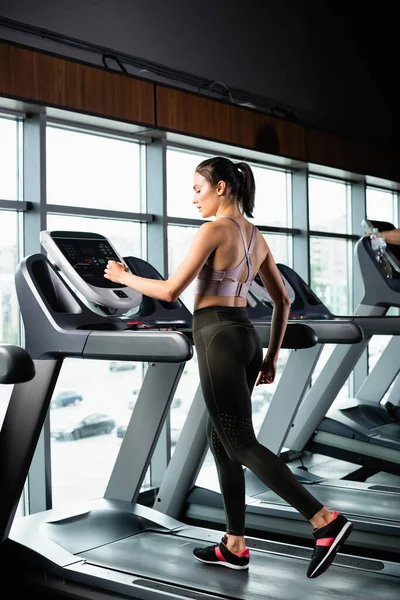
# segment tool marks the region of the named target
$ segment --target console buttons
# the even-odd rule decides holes
[[[128,298],[128,295],[124,292],[121,290],[113,290],[114,293],[120,298]]]

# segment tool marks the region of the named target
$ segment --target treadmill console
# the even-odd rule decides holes
[[[54,231],[41,231],[40,236],[40,241],[49,258],[71,282],[84,297],[98,307],[106,308],[109,313],[115,315],[121,315],[140,305],[143,295],[128,287],[112,282],[104,277],[104,270],[108,260],[112,260],[123,263],[128,268],[122,257],[118,253],[107,238],[102,235],[88,232]]]

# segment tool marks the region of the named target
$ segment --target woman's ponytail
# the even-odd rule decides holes
[[[255,204],[255,181],[253,172],[250,166],[245,162],[240,162],[235,164],[236,167],[243,178],[242,188],[242,192],[240,200],[242,205],[243,211],[247,217],[253,217],[253,213]]]

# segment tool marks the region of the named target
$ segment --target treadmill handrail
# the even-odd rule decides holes
[[[26,382],[32,380],[35,375],[35,368],[33,360],[27,351],[22,347],[10,344],[0,344],[0,384],[12,384]]]

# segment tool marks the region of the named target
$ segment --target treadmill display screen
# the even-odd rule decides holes
[[[107,288],[111,288],[125,287],[104,278],[104,270],[108,260],[121,261],[115,253],[107,241],[102,239],[84,239],[60,238],[54,237],[53,239],[65,257],[77,273],[87,284],[98,287]]]

